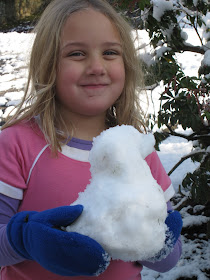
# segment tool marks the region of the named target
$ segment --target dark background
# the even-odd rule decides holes
[[[0,0],[0,31],[9,31],[14,29],[14,28],[21,32],[25,29],[27,30],[31,28],[36,22],[43,10],[51,0]]]

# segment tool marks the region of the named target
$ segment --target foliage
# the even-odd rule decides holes
[[[26,32],[31,29],[32,29],[34,25],[40,16],[44,9],[51,0],[39,0],[35,1],[31,0],[0,0],[0,32],[7,32],[15,29],[15,31],[20,32]]]
[[[113,0],[112,2],[117,8],[122,9],[135,28],[147,30],[149,36],[151,49],[146,58],[139,56],[143,61],[144,72],[146,73],[145,78],[147,88],[151,86],[159,85],[161,81],[164,85],[165,89],[160,95],[160,108],[158,116],[150,116],[150,122],[151,130],[156,122],[161,129],[165,124],[169,130],[161,133],[155,133],[156,139],[160,141],[170,135],[174,135],[185,138],[190,141],[193,141],[193,152],[185,157],[173,168],[171,172],[187,158],[191,157],[191,159],[200,163],[200,167],[196,169],[194,173],[188,173],[183,181],[183,187],[191,189],[192,198],[203,203],[210,200],[210,130],[210,64],[206,57],[210,54],[210,26],[205,17],[209,10],[209,2],[205,0],[192,1],[194,0],[175,0],[171,1],[163,0],[125,0],[121,1]],[[176,53],[182,53],[188,51],[200,54],[204,57],[198,70],[198,77],[190,77],[185,75],[181,66],[176,59]],[[200,43],[199,45],[191,45],[186,43],[187,34],[183,33],[183,27],[191,26],[198,36]],[[189,135],[175,133],[175,129],[178,124],[184,128],[182,129],[190,128],[193,132]],[[200,32],[201,28],[203,31],[203,38]]]
[[[190,190],[191,192],[192,199],[193,201],[197,201],[200,204],[204,204],[210,201],[210,187],[209,189],[210,181],[210,173],[208,172],[206,172],[206,168],[198,168],[200,169],[196,170],[192,173],[187,173],[187,174],[182,183],[183,187]]]

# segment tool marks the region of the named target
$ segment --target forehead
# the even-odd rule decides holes
[[[106,16],[100,12],[90,8],[78,11],[70,15],[66,21],[62,29],[61,36],[61,46],[65,45],[69,41],[88,41],[93,42],[103,40],[101,41],[108,40],[119,42],[121,41],[120,35],[114,23]]]

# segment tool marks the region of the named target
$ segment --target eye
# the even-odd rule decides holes
[[[68,55],[67,56],[73,59],[82,59],[85,55],[83,52],[79,51],[75,51],[68,53]]]
[[[108,49],[103,52],[103,55],[106,60],[113,60],[121,56],[122,56],[122,51],[120,49],[116,48],[114,49]]]
[[[114,50],[108,50],[104,52],[104,55],[110,56],[114,56],[119,55],[119,52]]]
[[[74,53],[70,53],[69,56],[79,56],[84,55],[80,52],[72,52]]]

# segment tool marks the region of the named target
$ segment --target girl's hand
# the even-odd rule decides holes
[[[7,226],[7,233],[8,239],[11,245],[17,253],[27,259],[36,261],[46,269],[54,273],[65,276],[76,276],[81,275],[92,276],[96,276],[103,272],[108,266],[111,259],[98,242],[86,236],[75,232],[66,232],[59,229],[63,226],[66,226],[74,222],[81,214],[83,210],[83,205],[76,205],[74,206],[65,206],[47,210],[42,212],[28,211],[20,212],[13,216]]]
[[[168,215],[165,221],[165,223],[167,226],[165,244],[164,246],[158,254],[153,257],[147,261],[154,262],[160,261],[165,258],[170,254],[174,247],[181,233],[182,228],[183,224],[181,216],[179,212],[177,211],[169,210],[168,213]]]
[[[168,228],[167,232],[166,233],[166,243],[170,243],[173,248],[178,239],[181,233],[182,228],[183,224],[181,216],[179,212],[177,211],[169,210],[168,213],[168,215],[165,222]]]

